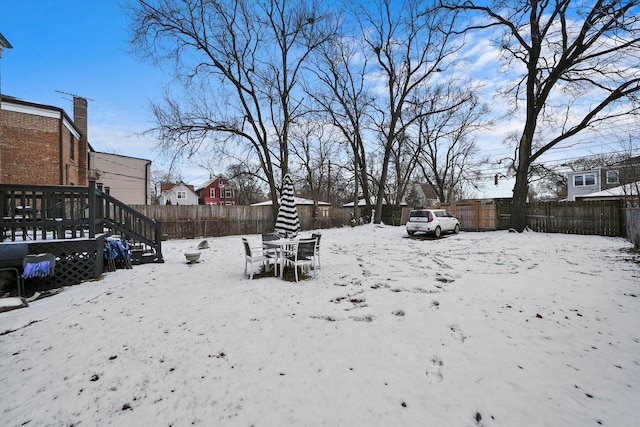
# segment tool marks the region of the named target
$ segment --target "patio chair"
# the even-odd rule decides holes
[[[297,243],[292,246],[290,250],[286,252],[284,260],[286,265],[291,265],[294,269],[296,281],[297,283],[299,281],[298,272],[298,266],[303,267],[307,266],[312,268],[314,271],[314,278],[315,276],[315,255],[316,241],[315,237],[310,239],[300,239]]]
[[[19,268],[24,266],[24,260],[28,253],[28,245],[23,243],[18,243],[16,244],[4,244],[0,245],[0,273],[5,271],[10,272],[15,275],[16,283],[16,291],[18,296],[24,296],[24,282],[22,273]]]
[[[274,248],[269,248],[264,245],[264,242],[269,241],[277,240],[281,238],[277,235],[273,233],[269,233],[267,234],[262,234],[263,249],[263,253],[267,256],[277,257],[277,250]]]
[[[44,278],[54,275],[56,260],[56,256],[50,253],[32,254],[28,254],[28,246],[25,244],[14,244],[10,245],[4,245],[0,246],[0,272],[5,271],[10,271],[14,273],[16,278],[17,291],[17,295],[21,297],[26,296],[25,279]]]
[[[320,242],[322,235],[321,233],[312,233],[312,238],[316,238],[315,255],[317,259],[318,268],[321,268],[320,257]]]
[[[253,264],[254,262],[259,263],[263,265],[268,269],[269,261],[274,259],[268,256],[263,253],[256,253],[253,251],[261,251],[260,247],[253,248],[250,246],[247,239],[243,237],[242,239],[245,251],[245,266],[244,275],[247,276],[247,268],[250,262],[251,266],[251,272],[249,276],[250,279],[253,279],[254,269]]]

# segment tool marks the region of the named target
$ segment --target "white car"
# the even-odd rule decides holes
[[[459,221],[445,210],[441,209],[419,209],[410,211],[409,219],[406,225],[407,233],[412,236],[417,232],[423,232],[429,234],[433,234],[436,238],[440,237],[442,233],[446,233],[450,232],[456,234],[460,231],[460,226]]]

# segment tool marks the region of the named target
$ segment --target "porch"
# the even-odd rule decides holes
[[[41,186],[0,184],[0,245],[27,245],[29,254],[52,253],[56,260],[54,276],[25,279],[24,283],[27,293],[76,284],[99,277],[105,269],[104,256],[105,238],[111,236],[127,240],[131,248],[133,264],[153,262],[163,262],[161,247],[161,223],[147,217],[109,195],[91,179],[88,187],[70,186]],[[21,269],[23,265],[7,265],[17,261],[0,260],[0,267]]]

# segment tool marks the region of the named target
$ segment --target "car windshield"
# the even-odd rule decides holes
[[[429,217],[429,211],[414,211],[410,213],[411,218],[412,217]]]

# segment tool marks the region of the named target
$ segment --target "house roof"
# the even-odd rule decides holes
[[[164,182],[160,184],[160,187],[161,193],[164,193],[182,184],[182,185],[190,190],[195,193],[194,187],[193,185],[189,185],[183,182],[184,181],[180,181],[177,183],[168,183]]]
[[[228,181],[223,175],[218,175],[214,177],[211,177],[209,180],[202,184],[197,187],[196,186],[196,191],[199,191],[206,188],[214,182],[219,179],[229,182]]]
[[[9,95],[1,94],[0,97],[2,101],[2,105],[1,108],[28,114],[38,114],[48,116],[50,116],[51,112],[55,111],[55,117],[64,118],[76,133],[80,134],[81,130],[66,112],[61,108],[49,105],[26,100]]]
[[[10,49],[14,48],[12,46],[4,36],[0,32],[0,56],[1,58],[2,50],[3,48]]]
[[[430,200],[438,200],[438,196],[435,189],[432,184],[424,183],[420,185],[425,197]]]
[[[295,203],[297,205],[314,205],[314,201],[312,200],[298,197],[294,197]],[[272,204],[272,200],[269,200],[261,202],[252,204],[249,206],[271,206]],[[318,201],[318,205],[321,206],[331,206],[331,203],[320,201]]]
[[[577,195],[576,198],[594,198],[615,197],[634,196],[638,196],[638,189],[640,186],[640,181],[635,182],[627,184],[591,193],[584,195]]]
[[[618,163],[617,164],[617,165],[624,166],[634,166],[640,164],[640,156],[635,156],[622,161]]]

